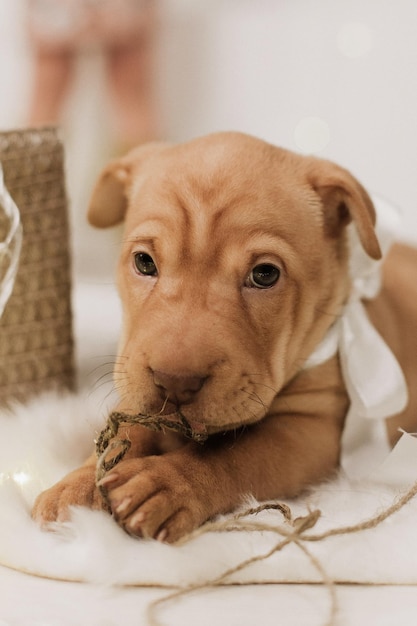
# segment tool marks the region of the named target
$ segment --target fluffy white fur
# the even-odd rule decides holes
[[[55,525],[52,532],[43,531],[31,520],[30,509],[36,494],[83,461],[90,451],[94,439],[104,422],[104,418],[97,416],[82,394],[62,397],[49,394],[34,400],[26,406],[15,406],[11,412],[0,414],[0,564],[45,577],[113,584],[177,586],[210,580],[247,558],[267,552],[280,538],[271,532],[208,533],[180,546],[170,546],[151,540],[138,540],[127,536],[107,514],[79,508],[73,510],[71,522]],[[333,538],[305,545],[320,562],[330,577],[339,582],[408,584],[417,584],[417,561],[409,557],[417,550],[415,523],[417,516],[417,501],[413,500],[402,510],[375,529]],[[337,480],[318,487],[302,498],[290,503],[294,516],[305,515],[309,509],[321,509],[322,515],[311,534],[362,521],[379,512],[395,500],[400,490],[375,480],[351,482],[341,475]],[[267,560],[258,562],[227,579],[226,583],[241,582],[315,582],[321,580],[320,575],[302,552],[294,545],[290,545]],[[257,516],[255,520],[282,525],[284,520],[278,512],[266,512]]]

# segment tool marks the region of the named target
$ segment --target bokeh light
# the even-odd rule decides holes
[[[329,126],[326,121],[318,117],[310,116],[300,120],[295,129],[294,134],[294,140],[298,149],[305,153],[316,153],[322,151],[328,144],[330,140],[330,131]]]
[[[24,471],[18,471],[14,473],[13,473],[12,477],[14,481],[14,482],[21,486],[22,486],[28,483],[32,478],[31,476],[28,472]]]

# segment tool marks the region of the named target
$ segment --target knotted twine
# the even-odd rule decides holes
[[[374,529],[405,506],[413,498],[417,495],[417,481],[413,486],[383,511],[376,515],[357,524],[332,529],[312,535],[307,532],[315,526],[321,515],[319,510],[309,511],[307,515],[293,519],[290,507],[285,504],[275,503],[266,503],[254,508],[250,508],[226,520],[208,522],[179,541],[176,545],[182,545],[202,535],[212,532],[222,533],[227,532],[271,532],[282,538],[266,552],[242,561],[235,566],[231,567],[215,578],[182,587],[171,593],[153,602],[148,606],[147,617],[149,626],[164,626],[157,618],[157,610],[164,604],[196,591],[220,586],[232,575],[259,561],[264,561],[287,546],[293,544],[304,553],[321,577],[321,583],[327,591],[329,596],[329,611],[328,616],[322,626],[336,626],[338,606],[335,581],[329,577],[320,561],[311,553],[306,544],[313,542],[319,542],[335,536],[355,534],[364,531]],[[246,520],[247,516],[253,516],[265,510],[275,510],[280,512],[285,521],[286,525],[260,523]],[[243,583],[246,585],[259,583],[255,580]]]
[[[303,553],[318,573],[329,596],[329,604],[328,617],[322,626],[336,626],[336,622],[338,606],[335,581],[329,576],[320,561],[307,547],[309,543],[324,541],[330,537],[354,534],[375,528],[404,507],[417,495],[417,481],[406,492],[378,514],[359,523],[332,529],[314,534],[307,532],[315,527],[321,516],[321,510],[308,510],[307,514],[294,519],[290,508],[287,504],[276,502],[268,502],[255,507],[248,508],[228,518],[208,522],[178,541],[175,545],[183,545],[207,533],[250,532],[270,532],[281,538],[265,552],[246,559],[214,578],[181,587],[169,594],[149,604],[147,612],[148,626],[164,626],[157,617],[158,610],[163,605],[193,592],[220,586],[231,576],[245,569],[256,562],[264,561],[287,546],[293,543]],[[116,439],[121,424],[142,425],[157,431],[163,431],[166,427],[202,444],[207,437],[207,433],[195,433],[182,413],[177,413],[178,421],[159,415],[130,415],[120,412],[112,412],[106,426],[101,432],[96,441],[96,452],[98,459],[96,469],[96,479],[97,483],[123,459],[131,444],[129,439]],[[285,523],[269,523],[247,520],[264,511],[277,511]],[[106,489],[98,484],[103,500],[110,511]],[[259,582],[254,579],[253,584]]]
[[[187,438],[192,439],[198,443],[203,443],[208,437],[208,433],[204,430],[197,432],[193,429],[182,413],[178,410],[173,417],[167,416],[162,416],[161,414],[151,415],[140,414],[132,415],[121,412],[112,412],[109,417],[106,425],[99,435],[95,442],[96,450],[96,455],[98,459],[96,466],[96,484],[99,490],[106,508],[110,510],[110,506],[106,487],[100,484],[101,479],[120,462],[131,447],[131,443],[129,439],[125,439],[116,438],[121,424],[142,425],[147,427],[155,431],[171,430]]]

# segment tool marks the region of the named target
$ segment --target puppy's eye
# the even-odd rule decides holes
[[[138,272],[139,273],[145,276],[157,276],[158,272],[156,265],[154,261],[150,255],[146,253],[141,252],[139,253],[135,253],[134,258],[135,267]]]
[[[260,264],[255,266],[249,275],[247,282],[247,286],[256,288],[261,289],[267,289],[273,287],[278,281],[280,277],[281,273],[280,269],[274,265],[268,264]]]

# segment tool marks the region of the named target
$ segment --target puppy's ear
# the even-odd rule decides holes
[[[382,255],[379,243],[375,232],[376,212],[371,199],[366,191],[358,181],[346,170],[330,162],[317,160],[313,168],[310,180],[312,187],[320,197],[323,205],[325,224],[328,235],[338,237],[345,226],[353,219],[355,223],[361,243],[366,253],[373,259],[380,259]]]
[[[101,173],[93,189],[88,209],[87,217],[90,224],[97,227],[102,228],[113,226],[119,223],[124,219],[127,203],[127,197],[126,192],[130,174],[129,169],[123,165],[122,160],[110,162]]]
[[[101,173],[94,187],[89,204],[87,216],[89,222],[94,226],[101,228],[113,226],[123,221],[127,209],[129,192],[133,178],[147,159],[164,149],[167,144],[155,142],[143,145],[133,150],[123,157],[110,162]]]

